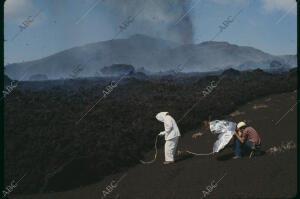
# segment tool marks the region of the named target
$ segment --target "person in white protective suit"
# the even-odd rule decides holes
[[[159,135],[161,136],[165,136],[165,160],[164,164],[167,164],[174,163],[174,157],[176,153],[176,150],[178,142],[180,136],[180,132],[175,120],[174,119],[172,116],[170,116],[168,112],[161,112],[156,115],[156,119],[164,123],[164,127],[165,131],[160,132]]]

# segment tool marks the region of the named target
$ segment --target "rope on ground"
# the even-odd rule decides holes
[[[150,161],[146,162],[146,161],[141,160],[139,161],[143,164],[150,164],[154,162],[156,160],[158,151],[157,146],[157,142],[159,135],[157,135],[155,141],[155,152],[156,150],[154,157],[154,159]]]
[[[139,161],[143,164],[150,164],[154,163],[157,157],[158,151],[157,147],[157,143],[159,135],[157,135],[155,141],[155,154],[153,160],[149,161],[145,161],[141,160]],[[200,156],[211,155],[215,153],[213,152],[205,154],[203,154],[195,153],[187,150],[184,152],[190,153],[188,154],[192,154],[196,156]]]
[[[188,151],[185,152],[198,156],[211,155],[215,153],[213,152],[205,154],[201,154]]]

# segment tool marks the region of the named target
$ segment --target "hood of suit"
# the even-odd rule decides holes
[[[168,113],[169,112],[161,112],[156,115],[156,119],[161,122],[164,122],[166,117]]]

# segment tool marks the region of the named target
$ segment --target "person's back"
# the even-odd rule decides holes
[[[261,140],[259,135],[256,130],[252,127],[249,126],[247,127],[243,130],[243,134],[242,137],[249,141],[258,145],[261,144]]]
[[[166,140],[172,139],[172,138],[180,136],[180,132],[176,122],[173,117],[168,114],[167,116],[166,114],[164,125],[165,123],[165,129],[170,129],[170,131],[167,135],[166,133]]]

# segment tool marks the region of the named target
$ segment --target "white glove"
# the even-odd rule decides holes
[[[163,136],[165,134],[164,130],[163,132],[161,132],[160,131],[159,136]]]

